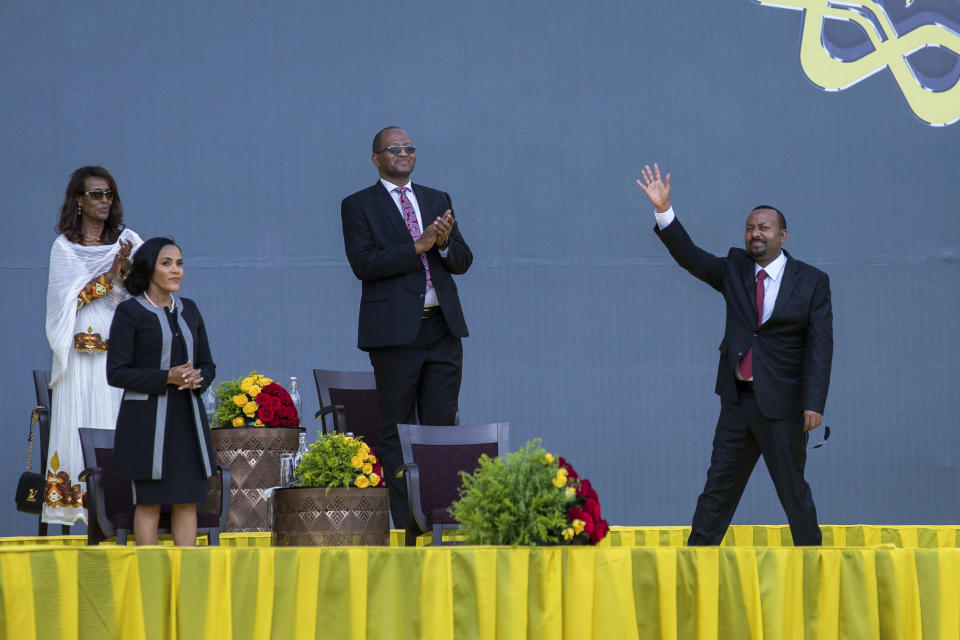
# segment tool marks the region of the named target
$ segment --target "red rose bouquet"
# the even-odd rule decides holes
[[[585,478],[580,478],[568,461],[561,456],[558,460],[559,469],[566,471],[567,483],[565,487],[568,493],[572,488],[574,497],[573,502],[567,512],[567,518],[570,524],[563,532],[564,539],[575,544],[584,544],[588,542],[595,545],[604,538],[609,530],[609,526],[606,520],[602,519],[598,494],[593,488],[589,480]]]
[[[256,397],[257,409],[256,417],[268,427],[298,427],[300,423],[296,408],[287,390],[277,383],[273,382],[263,387]]]

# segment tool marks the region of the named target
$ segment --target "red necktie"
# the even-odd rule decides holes
[[[398,193],[402,210],[406,225],[413,239],[416,240],[421,236],[421,231],[414,208],[405,193],[408,189],[405,187],[398,187],[393,190]],[[426,253],[420,253],[421,262],[425,266],[427,291],[433,288],[429,265],[428,264]]]
[[[755,298],[758,317],[757,324],[758,328],[763,322],[763,306],[765,289],[764,281],[768,275],[762,268],[757,274],[755,289]],[[752,359],[752,345],[746,354],[739,363],[738,369],[741,376],[744,380],[752,380],[753,376]]]

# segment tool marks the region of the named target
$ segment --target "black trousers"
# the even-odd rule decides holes
[[[415,341],[408,345],[372,349],[368,352],[375,375],[381,421],[379,456],[384,468],[385,482],[389,490],[390,509],[395,528],[404,528],[407,514],[407,500],[404,480],[396,478],[396,469],[403,464],[397,424],[456,425],[459,393],[462,375],[462,344],[460,338],[451,335],[441,314],[423,320]]]
[[[795,420],[770,420],[759,411],[753,391],[740,391],[739,403],[735,404],[721,399],[721,411],[716,428],[710,465],[705,486],[698,499],[688,545],[720,545],[758,458],[762,455],[787,518],[795,545],[820,545],[822,537],[810,488],[804,477],[808,432],[804,431],[802,415]]]

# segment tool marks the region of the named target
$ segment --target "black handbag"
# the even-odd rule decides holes
[[[41,513],[44,497],[44,474],[32,472],[32,459],[35,428],[39,420],[39,412],[46,408],[39,405],[33,409],[31,416],[30,429],[28,441],[28,451],[26,469],[20,476],[16,490],[15,498],[18,511],[34,514]]]

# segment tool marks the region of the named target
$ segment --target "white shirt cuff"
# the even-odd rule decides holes
[[[449,253],[449,245],[444,249],[439,249],[440,256],[443,258],[447,258],[447,257]]]
[[[672,223],[675,218],[675,215],[672,206],[663,212],[654,212],[658,226],[662,230]]]

